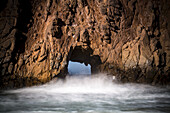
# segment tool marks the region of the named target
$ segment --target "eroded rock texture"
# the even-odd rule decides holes
[[[170,36],[170,25],[168,22],[170,19],[170,2],[167,0],[1,0],[0,7],[0,84],[1,88],[8,87],[12,88],[17,87],[29,86],[48,82],[55,77],[64,78],[67,73],[67,68],[69,60],[90,64],[92,68],[92,73],[104,72],[115,76],[119,81],[126,82],[151,83],[154,84],[168,84],[170,81]]]

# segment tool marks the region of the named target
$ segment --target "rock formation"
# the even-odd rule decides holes
[[[56,77],[59,78],[64,78],[67,73],[68,60],[75,61],[91,65],[92,73],[96,73],[101,72],[116,76],[117,80],[124,82],[131,82],[157,84],[170,84],[170,78],[170,23],[167,22],[170,20],[170,2],[167,0],[1,0],[0,3],[0,78],[0,88],[12,88],[17,87],[30,86],[45,83]]]

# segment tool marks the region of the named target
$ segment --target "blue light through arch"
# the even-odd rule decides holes
[[[91,67],[88,63],[87,67],[84,63],[82,63],[69,61],[68,69],[69,75],[91,75]]]

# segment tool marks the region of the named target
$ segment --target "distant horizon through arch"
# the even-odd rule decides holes
[[[69,75],[91,75],[91,67],[89,63],[87,66],[83,63],[77,62],[69,61],[68,70]]]

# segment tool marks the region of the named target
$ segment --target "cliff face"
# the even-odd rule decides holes
[[[90,64],[92,68],[92,73],[104,72],[115,76],[119,81],[126,82],[151,83],[154,84],[166,84],[170,83],[170,33],[170,23],[167,22],[170,20],[170,2],[166,0],[91,0],[1,0],[0,13],[0,84],[1,88],[8,87],[16,87],[29,86],[44,83],[49,81],[55,77],[64,78],[67,73],[68,60],[87,63]]]

